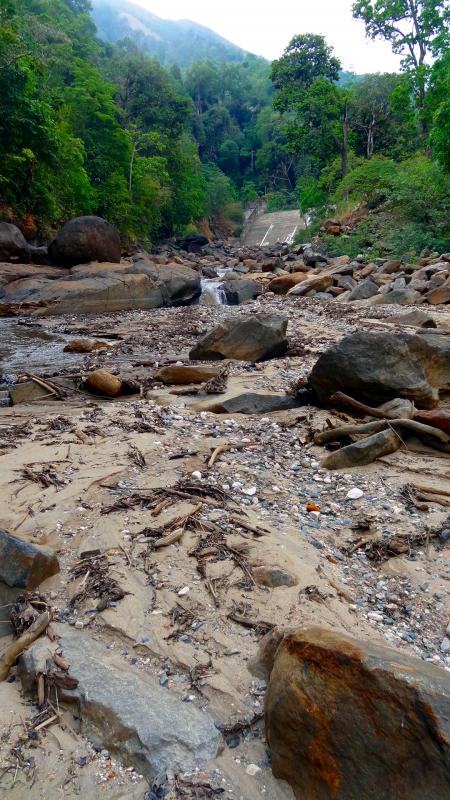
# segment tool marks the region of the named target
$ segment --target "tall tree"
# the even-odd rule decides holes
[[[273,61],[271,71],[271,79],[278,92],[275,101],[275,107],[282,112],[288,110],[311,85],[316,78],[324,78],[330,81],[337,81],[339,76],[340,62],[332,53],[332,48],[327,45],[324,38],[319,35],[307,33],[295,36],[290,42],[280,59]]]
[[[412,74],[417,102],[421,117],[422,133],[425,138],[427,133],[425,116],[423,115],[430,58],[444,51],[449,44],[450,0],[357,0],[353,5],[353,16],[365,23],[367,35],[372,39],[381,38],[391,43],[393,52],[403,56],[402,65],[404,70]]]

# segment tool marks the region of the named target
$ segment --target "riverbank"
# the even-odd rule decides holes
[[[56,381],[102,367],[134,380],[143,387],[139,394],[112,401],[70,389],[66,398],[0,409],[1,526],[28,540],[52,546],[58,554],[62,571],[39,586],[53,606],[60,629],[74,630],[88,649],[91,638],[108,649],[105,671],[119,668],[124,687],[136,677],[154,680],[185,708],[193,707],[225,731],[224,749],[208,764],[202,779],[210,792],[224,788],[229,798],[285,800],[292,797],[290,787],[272,776],[262,717],[265,683],[248,669],[264,630],[282,621],[289,626],[321,625],[389,645],[449,669],[449,657],[441,648],[449,616],[448,549],[428,545],[378,563],[353,546],[363,532],[408,535],[443,527],[449,510],[433,503],[423,512],[411,506],[403,487],[412,482],[450,491],[449,458],[420,444],[344,474],[319,469],[324,450],[313,444],[311,433],[342,418],[313,405],[265,415],[215,414],[202,409],[209,396],[158,381],[157,371],[163,363],[187,362],[189,349],[217,322],[261,310],[289,314],[287,356],[258,364],[230,362],[227,393],[283,392],[308,373],[322,351],[346,334],[362,330],[401,330],[403,326],[386,320],[393,311],[270,296],[241,306],[197,306],[84,317],[49,317],[39,323],[38,336],[54,336],[55,358],[40,375]],[[35,703],[20,694],[18,682],[0,684],[4,735],[0,753],[4,786],[10,798],[54,796],[63,784],[66,796],[142,797],[148,787],[143,768],[122,749],[118,729],[107,746],[92,748],[92,729],[69,707],[38,737],[39,747],[20,739],[21,722],[36,715]],[[126,594],[102,610],[94,590],[75,599],[87,571],[74,581],[73,571],[85,552],[106,554],[109,574]],[[102,337],[111,347],[84,355],[63,353],[66,339]],[[199,508],[199,499],[175,498],[170,492],[181,483],[199,483],[216,498]],[[185,515],[193,520],[174,543],[155,548],[161,530],[175,531]],[[207,535],[218,550],[202,564],[198,543]],[[449,312],[443,307],[431,309],[439,329],[450,326]],[[276,567],[283,578],[274,584],[259,577]],[[161,499],[150,507],[135,499],[154,493]],[[169,775],[168,797],[181,797]],[[4,623],[2,645],[9,641],[8,626]],[[17,370],[16,355],[5,372]],[[19,738],[22,757],[13,755]],[[354,488],[363,494],[352,500]],[[1,605],[12,601],[7,592]]]

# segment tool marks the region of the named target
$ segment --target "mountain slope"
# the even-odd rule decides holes
[[[127,37],[133,40],[142,50],[155,57],[163,64],[175,63],[182,67],[190,66],[193,61],[209,59],[217,61],[240,61],[246,56],[245,51],[204,26],[188,20],[171,21],[162,19],[143,8],[125,0],[93,0],[92,15],[101,37],[107,41],[113,43]]]

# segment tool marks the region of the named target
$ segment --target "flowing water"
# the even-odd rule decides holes
[[[199,303],[202,305],[227,305],[226,295],[223,287],[223,283],[222,279],[228,269],[217,269],[218,278],[202,278],[201,282],[202,292]]]
[[[21,325],[17,319],[8,318],[0,320],[0,380],[13,380],[23,373],[28,372],[38,374],[56,369],[61,364],[63,348],[68,341],[74,337],[61,334],[51,333],[38,326]],[[77,354],[65,353],[64,358],[64,365],[77,360]]]

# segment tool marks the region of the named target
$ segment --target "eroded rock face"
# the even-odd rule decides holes
[[[377,644],[357,641],[342,634],[316,628],[288,633],[277,648],[266,697],[266,734],[271,751],[274,776],[289,781],[297,800],[419,800],[441,800],[448,795],[450,783],[450,675],[438,667]]]
[[[255,314],[250,316],[226,320],[203,338],[190,352],[190,358],[194,360],[217,360],[228,358],[246,361],[258,361],[282,355],[287,349],[287,340],[286,336],[287,324],[287,317],[271,314]]]
[[[141,259],[134,263],[94,263],[74,267],[61,275],[61,271],[44,268],[41,276],[34,271],[29,277],[22,277],[23,268],[19,271],[17,280],[11,280],[12,274],[8,273],[8,281],[2,287],[0,274],[0,315],[26,312],[41,315],[72,313],[105,313],[113,311],[156,308],[166,306],[188,304],[201,294],[201,285],[199,273],[187,267],[177,264],[157,265],[148,260]]]
[[[82,632],[57,624],[55,628],[64,657],[70,664],[70,675],[78,681],[78,688],[71,693],[79,702],[84,731],[95,744],[117,754],[127,764],[133,766],[151,782],[164,777],[167,770],[173,773],[182,772],[203,766],[216,755],[222,738],[210,717],[190,704],[183,703],[180,697],[156,683],[150,676],[137,670],[110,652],[106,646]],[[22,682],[26,691],[34,691],[36,684],[36,673],[42,669],[46,659],[42,641],[34,644],[21,658],[19,667]]]
[[[346,337],[320,356],[309,376],[309,382],[321,402],[327,405],[332,394],[339,390],[359,400],[374,405],[396,397],[403,397],[414,401],[418,408],[434,408],[439,400],[439,389],[450,384],[450,337],[432,333],[423,335],[365,332],[361,332]]]
[[[96,216],[82,216],[70,220],[61,228],[56,237],[49,247],[49,256],[57,266],[69,267],[94,261],[119,263],[121,256],[120,236],[116,229],[104,219]]]

